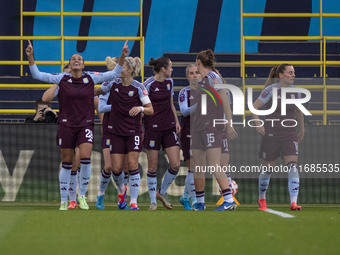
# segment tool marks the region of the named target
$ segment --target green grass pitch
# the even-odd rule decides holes
[[[7,203],[1,202],[0,207],[0,255],[18,254],[22,255],[39,254],[170,254],[174,255],[185,254],[274,254],[340,254],[340,209],[338,205],[304,205],[302,211],[290,212],[288,205],[274,205],[269,208],[294,215],[294,218],[286,218],[260,211],[253,205],[242,205],[232,212],[213,212],[214,205],[210,204],[205,212],[184,211],[181,207],[175,206],[173,210],[169,211],[159,205],[159,211],[148,211],[148,205],[140,205],[141,211],[118,211],[116,207],[107,205],[104,211],[97,210],[94,204],[90,204],[90,211],[79,210],[59,211],[57,204],[39,204]]]

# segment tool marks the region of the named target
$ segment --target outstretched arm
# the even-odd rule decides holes
[[[27,55],[29,63],[30,72],[31,72],[33,78],[44,82],[49,83],[59,84],[59,83],[64,75],[63,73],[61,74],[54,75],[49,73],[41,72],[39,70],[35,63],[33,53],[33,47],[29,39],[28,42],[29,43],[25,51]]]
[[[33,48],[33,47],[30,40],[28,40],[28,45],[25,51],[27,55],[29,63],[29,66],[31,66],[35,64],[33,53],[34,53]]]
[[[108,72],[90,74],[95,84],[113,80],[119,77],[120,75],[124,64],[125,58],[129,53],[129,49],[127,43],[129,41],[126,41],[122,49],[121,57],[120,58],[118,64],[112,71],[106,71]],[[108,92],[106,91],[102,90],[105,92]]]
[[[126,58],[129,53],[129,49],[127,44],[128,42],[128,40],[126,40],[124,45],[122,51],[118,64],[121,66],[123,66],[125,61],[125,56]]]

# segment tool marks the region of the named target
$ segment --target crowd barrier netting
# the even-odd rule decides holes
[[[56,134],[58,126],[51,124],[0,124],[0,201],[41,202],[55,202],[60,200],[58,179],[61,160],[59,150],[56,144]],[[338,126],[307,126],[304,142],[299,145],[299,163],[301,167],[299,203],[340,203],[340,173],[333,168],[340,165],[340,130]],[[256,203],[258,198],[258,172],[239,172],[242,167],[246,170],[259,166],[261,162],[258,158],[258,152],[260,144],[260,137],[254,128],[240,126],[236,128],[239,137],[230,143],[230,164],[236,172],[232,172],[232,178],[238,183],[239,191],[236,196],[240,203]],[[94,133],[95,135],[93,151],[91,159],[92,169],[91,178],[88,193],[88,202],[94,202],[98,191],[100,172],[104,164],[101,149],[101,125],[95,125]],[[267,200],[271,203],[289,203],[289,198],[287,180],[287,173],[274,173],[267,194]],[[181,164],[180,171],[174,182],[170,187],[168,191],[170,201],[177,203],[179,196],[183,193],[185,177],[187,170],[181,154]],[[146,154],[144,150],[140,155],[139,162],[139,167],[141,174],[141,183],[138,201],[148,203],[149,198],[146,180],[147,162]],[[218,186],[214,178],[208,178],[206,184],[206,202],[216,202],[220,197]],[[167,158],[162,150],[159,156],[158,179],[158,185],[160,185],[162,176],[168,166]],[[117,193],[112,181],[106,192],[106,201],[116,201]],[[322,172],[318,173],[320,167]],[[278,161],[278,166],[282,163]]]

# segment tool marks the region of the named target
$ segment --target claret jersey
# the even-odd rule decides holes
[[[150,77],[143,83],[148,91],[150,100],[151,100],[153,106],[154,114],[150,116],[144,116],[145,120],[145,127],[148,128],[159,131],[172,129],[176,124],[174,114],[171,107],[171,98],[174,94],[173,85],[173,81],[170,77],[162,82],[155,80],[154,77]]]
[[[108,132],[118,135],[123,136],[129,136],[139,134],[142,132],[141,125],[141,119],[140,114],[134,116],[130,116],[129,112],[133,107],[137,106],[141,106],[151,102],[150,101],[147,91],[143,84],[135,80],[128,86],[122,86],[122,81],[119,77],[118,79],[102,84],[101,89],[105,92],[110,91],[110,98],[111,110],[107,128]]]

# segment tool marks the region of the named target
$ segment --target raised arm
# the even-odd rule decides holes
[[[38,68],[35,63],[33,53],[34,53],[32,44],[31,43],[29,39],[28,41],[28,45],[25,51],[27,55],[29,63],[30,72],[31,72],[33,78],[44,82],[49,83],[59,84],[60,81],[64,75],[65,74],[59,74],[55,75],[43,72],[40,72]]]
[[[29,66],[31,66],[35,64],[34,55],[33,56],[34,50],[33,52],[33,47],[30,40],[28,40],[28,45],[25,51],[27,55],[29,63]]]
[[[112,71],[109,71],[101,73],[97,73],[91,74],[92,77],[95,84],[113,80],[119,77],[123,68],[125,58],[129,53],[129,49],[127,43],[129,41],[126,41],[122,49],[122,51],[118,64]],[[98,89],[97,95],[101,93],[99,91]]]

